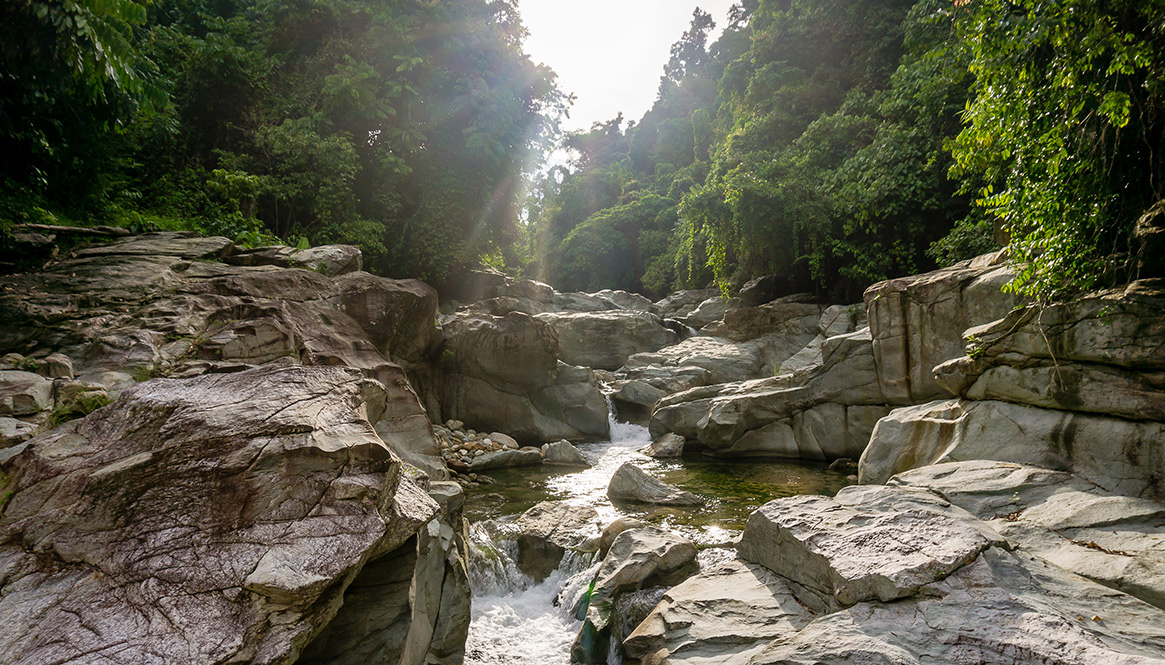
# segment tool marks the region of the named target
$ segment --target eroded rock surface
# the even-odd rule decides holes
[[[0,633],[0,660],[12,663],[76,662],[96,656],[107,663],[224,662],[284,663],[292,661],[335,614],[343,592],[368,561],[397,549],[438,512],[438,505],[401,476],[401,465],[374,431],[366,408],[367,394],[384,393],[384,387],[349,368],[265,367],[237,373],[178,380],[159,379],[130,388],[109,408],[0,453],[0,466],[12,493],[0,521],[0,556],[4,561],[0,615],[25,617]]]
[[[704,502],[696,495],[665,483],[649,475],[630,461],[617,468],[608,486],[607,496],[614,501],[619,501],[665,505],[699,505]]]

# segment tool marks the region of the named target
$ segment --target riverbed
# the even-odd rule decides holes
[[[637,452],[651,441],[647,428],[631,424],[611,422],[611,441],[576,446],[593,466],[587,469],[517,468],[489,472],[494,483],[468,490],[465,514],[472,524],[473,548],[480,554],[473,561],[471,579],[474,589],[472,620],[466,652],[466,665],[567,665],[571,643],[581,624],[569,611],[586,588],[599,562],[582,557],[566,557],[560,568],[544,581],[536,584],[516,569],[506,542],[491,535],[513,518],[541,501],[553,500],[595,507],[604,525],[620,517],[633,517],[683,535],[700,546],[702,562],[726,557],[753,510],[771,499],[801,494],[833,494],[850,483],[845,474],[828,470],[824,464],[759,460],[713,460],[693,451],[676,460],[655,460]],[[629,460],[661,480],[698,494],[705,502],[699,508],[612,504],[605,493],[614,470]]]

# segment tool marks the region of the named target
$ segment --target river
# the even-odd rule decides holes
[[[621,516],[634,517],[688,537],[700,547],[702,563],[731,555],[730,547],[742,530],[749,514],[763,503],[779,497],[810,493],[832,495],[848,483],[844,474],[828,471],[824,465],[756,460],[717,461],[689,452],[680,460],[653,460],[637,451],[651,442],[647,428],[611,421],[611,441],[577,446],[593,467],[584,470],[508,469],[489,472],[495,483],[467,491],[466,517],[471,521],[473,606],[466,656],[466,665],[567,665],[570,647],[581,623],[569,613],[592,579],[599,562],[583,556],[566,556],[561,566],[542,583],[534,583],[513,565],[512,542],[500,537],[512,519],[540,501],[555,500],[595,507],[604,525]],[[666,482],[700,495],[706,502],[701,508],[614,505],[606,498],[606,489],[614,470],[629,460]]]

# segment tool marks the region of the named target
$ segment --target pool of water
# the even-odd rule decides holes
[[[492,539],[491,529],[542,501],[551,500],[594,506],[605,524],[623,516],[634,517],[683,535],[704,548],[701,561],[731,556],[728,550],[718,548],[736,540],[752,511],[771,499],[801,494],[833,494],[850,483],[844,474],[828,470],[824,464],[762,460],[716,460],[692,452],[677,460],[655,460],[637,452],[651,441],[647,428],[612,422],[611,441],[577,446],[593,467],[580,470],[554,467],[504,469],[487,472],[495,483],[467,490],[466,517],[474,524],[471,549],[477,552],[470,568],[474,592],[471,627],[466,652],[466,665],[567,665],[570,646],[581,624],[570,612],[574,599],[584,592],[598,564],[594,559],[567,557],[561,568],[540,584],[518,572],[505,542]],[[605,492],[614,470],[629,460],[663,481],[699,495],[705,501],[701,507],[660,507],[631,504],[611,504]],[[610,663],[618,663],[617,655],[613,654]]]

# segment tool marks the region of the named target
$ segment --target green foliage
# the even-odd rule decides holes
[[[1131,223],[1161,197],[1165,168],[1158,156],[1164,143],[1162,70],[1165,64],[1165,6],[1161,2],[1072,0],[1048,3],[1025,0],[985,0],[961,5],[955,27],[971,52],[970,70],[975,74],[975,98],[966,108],[966,127],[953,144],[956,177],[974,173],[985,179],[977,202],[1011,234],[1011,255],[1023,266],[1011,289],[1044,300],[1125,276],[1121,257],[1127,256]]]
[[[110,397],[102,390],[80,392],[70,400],[63,401],[56,406],[47,418],[45,425],[46,429],[50,429],[68,421],[83,417],[94,411],[111,403]]]

